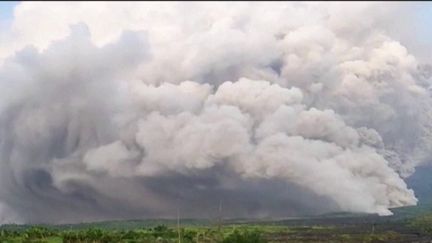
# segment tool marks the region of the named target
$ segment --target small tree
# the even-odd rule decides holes
[[[248,231],[240,232],[240,231],[236,229],[226,237],[224,238],[222,242],[225,243],[265,243],[266,241],[262,238],[261,233],[255,230],[253,231]]]

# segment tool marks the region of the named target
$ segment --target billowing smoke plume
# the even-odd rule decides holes
[[[281,217],[339,211],[391,214],[389,208],[416,204],[417,200],[402,178],[411,174],[416,166],[431,160],[432,130],[429,124],[432,117],[432,102],[429,92],[432,68],[427,59],[413,55],[395,36],[404,36],[386,29],[392,23],[395,13],[409,15],[417,5],[399,4],[389,5],[353,3],[348,4],[258,3],[91,3],[22,3],[16,8],[14,20],[9,30],[1,36],[0,101],[0,222],[74,222],[89,220],[174,216],[178,208],[184,217],[213,217],[221,200],[225,215],[231,217]]]

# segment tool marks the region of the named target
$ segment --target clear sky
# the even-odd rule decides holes
[[[13,10],[15,6],[20,2],[17,1],[4,1],[0,2],[0,19],[4,21],[5,20],[7,21],[12,19],[13,17]]]
[[[432,2],[425,2],[425,7],[423,8],[419,8],[418,15],[417,14],[418,21],[421,26],[421,30],[425,30],[425,35],[426,33],[430,40],[431,38],[432,40]]]

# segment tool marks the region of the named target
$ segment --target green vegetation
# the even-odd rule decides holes
[[[97,228],[91,228],[75,230],[66,230],[52,229],[44,227],[32,227],[25,229],[14,230],[8,229],[4,229],[0,230],[0,242],[63,242],[67,243],[78,242],[106,243],[111,242],[126,242],[130,243],[135,242],[181,242],[185,243],[200,242],[247,243],[262,243],[266,242],[259,231],[255,229],[235,229],[223,228],[219,231],[208,227],[186,227],[179,230],[162,225],[159,225],[151,228],[147,228],[128,230],[109,230]]]
[[[224,243],[262,243],[266,242],[262,237],[261,233],[260,232],[255,230],[253,231],[244,231],[242,232],[236,229],[221,241]]]
[[[195,226],[186,226],[179,229],[175,227],[169,227],[165,225],[160,225],[153,227],[124,230],[103,229],[90,227],[86,229],[62,229],[42,227],[38,226],[36,227],[13,229],[0,229],[0,242],[19,243],[17,242],[80,243],[88,242],[97,243],[120,242],[130,243],[147,242],[151,243],[156,242],[175,243],[179,242],[186,243],[256,243],[297,242],[411,242],[412,239],[418,239],[427,237],[431,235],[429,230],[423,235],[417,235],[407,230],[420,226],[425,226],[427,221],[418,221],[413,221],[405,227],[399,227],[396,231],[390,230],[384,225],[373,227],[361,224],[348,226],[297,226],[241,224],[225,225],[221,227]]]
[[[360,215],[348,214],[328,215],[321,217],[275,221],[224,221],[224,224],[216,225],[204,220],[182,220],[181,227],[177,228],[176,220],[154,220],[116,221],[68,225],[4,225],[0,227],[0,242],[11,243],[25,242],[72,243],[82,243],[86,242],[97,243],[119,242],[132,243],[146,242],[185,243],[251,243],[304,242],[360,242],[364,243],[381,242],[432,242],[432,211],[424,208],[407,208],[399,209],[395,216],[379,217],[375,215]]]
[[[427,213],[429,214],[422,215],[410,220],[409,224],[412,228],[416,229],[422,233],[424,234],[431,235],[432,235],[432,213]]]

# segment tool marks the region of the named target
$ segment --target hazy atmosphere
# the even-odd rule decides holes
[[[372,213],[389,216],[392,208],[418,204],[418,195],[406,182],[419,166],[428,167],[432,161],[432,3],[389,2],[322,3],[312,2],[109,2],[1,2],[0,7],[0,223],[68,223],[111,219],[174,218],[178,211],[182,217],[213,218],[222,204],[224,218],[280,218],[336,212]]]

